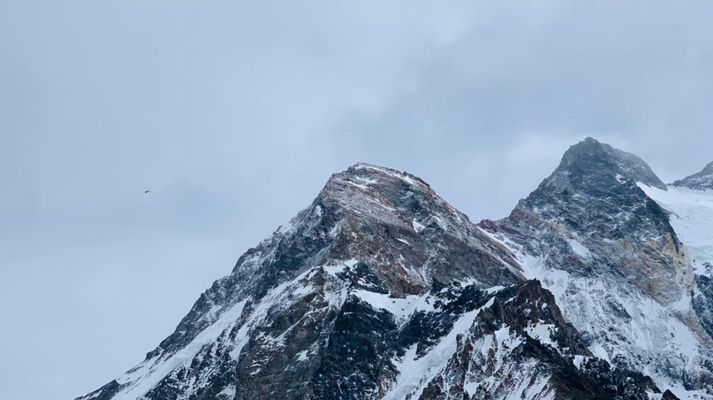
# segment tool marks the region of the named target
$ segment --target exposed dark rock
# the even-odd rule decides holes
[[[109,400],[113,398],[120,389],[121,387],[116,380],[113,380],[97,390],[86,395],[81,397],[77,398],[77,400],[90,400],[88,399],[97,400]]]
[[[703,275],[697,275],[696,280],[698,292],[693,298],[692,303],[694,309],[703,327],[710,336],[713,337],[713,278]]]
[[[673,182],[672,186],[685,187],[690,189],[699,190],[708,190],[713,189],[713,161],[704,167],[701,171],[697,173],[677,181]]]

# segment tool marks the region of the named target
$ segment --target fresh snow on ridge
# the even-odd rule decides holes
[[[402,399],[409,394],[414,393],[412,398],[418,398],[427,383],[437,375],[455,352],[457,344],[456,337],[467,332],[472,325],[480,309],[477,309],[466,313],[457,320],[448,334],[444,337],[426,354],[421,357],[417,357],[417,344],[412,345],[401,359],[393,360],[399,372],[396,382],[390,391],[384,396],[384,400],[391,400]],[[492,305],[488,303],[484,307]]]
[[[404,298],[398,298],[392,297],[388,294],[383,294],[365,290],[357,289],[354,294],[377,310],[382,309],[392,313],[398,322],[403,322],[417,311],[424,311],[428,312],[434,310],[433,303],[435,300],[428,295],[419,296],[415,295],[411,295]]]

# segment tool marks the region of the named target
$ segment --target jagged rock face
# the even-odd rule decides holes
[[[146,357],[143,363],[103,390],[109,398],[136,398],[143,395],[150,399],[193,398],[343,398],[350,392],[354,398],[365,398],[367,391],[376,398],[385,393],[394,378],[395,372],[389,372],[390,355],[395,354],[394,339],[399,332],[393,314],[375,310],[359,296],[402,305],[413,312],[419,300],[434,288],[466,283],[479,288],[515,284],[523,280],[516,263],[506,249],[483,232],[439,197],[421,179],[393,170],[362,164],[333,176],[312,204],[270,238],[240,257],[231,275],[218,281],[202,295],[174,332]],[[343,351],[354,349],[365,361],[355,362],[356,354],[345,359]],[[447,326],[449,318],[444,316],[441,321]]]
[[[699,390],[706,381],[691,371],[688,352],[679,357],[681,341],[696,342],[682,321],[665,305],[680,298],[686,284],[680,245],[668,222],[668,214],[646,196],[635,182],[666,190],[647,165],[635,157],[589,139],[566,153],[562,166],[504,221],[475,224],[436,195],[426,183],[409,174],[361,163],[332,176],[312,204],[266,240],[240,257],[231,274],[215,282],[199,299],[173,332],[136,367],[81,400],[246,399],[510,399],[658,399],[673,396],[657,383],[672,379]],[[640,281],[651,273],[663,282],[649,288]],[[607,219],[609,212],[621,214]]]
[[[600,191],[606,191],[612,183],[608,172],[613,171],[622,177],[617,179],[626,178],[665,190],[667,189],[666,185],[660,180],[646,163],[636,155],[616,149],[607,144],[601,143],[590,137],[570,147],[563,157],[560,165],[550,177],[544,181],[543,185],[549,186],[553,185],[563,187],[568,186],[593,192]]]
[[[691,306],[691,295],[695,288],[692,264],[669,221],[669,213],[647,195],[642,186],[664,192],[668,189],[638,157],[611,148],[592,139],[588,139],[568,149],[558,169],[527,198],[521,201],[508,218],[499,222],[484,221],[481,227],[509,246],[518,257],[526,276],[541,279],[547,288],[553,291],[565,315],[589,340],[595,353],[621,368],[647,372],[663,384],[685,381],[688,388],[705,388],[711,381],[709,339]]]
[[[697,275],[696,277],[698,294],[692,298],[692,305],[703,327],[710,337],[713,337],[713,274],[710,273],[706,275]]]
[[[535,394],[544,398],[573,399],[609,399],[613,398],[648,399],[647,392],[658,391],[650,379],[639,374],[622,371],[611,371],[607,363],[595,358],[587,349],[580,335],[562,316],[551,294],[542,289],[538,281],[530,281],[516,288],[512,287],[497,294],[486,306],[481,308],[471,329],[465,334],[457,338],[457,350],[448,362],[447,367],[432,379],[419,398],[424,399],[482,399],[501,398],[504,392],[513,398],[534,398]]]
[[[515,262],[506,251],[484,234],[462,214],[437,196],[426,183],[413,176],[388,169],[362,164],[332,177],[318,198],[317,206],[323,207],[327,215],[333,215],[336,222],[329,228],[334,240],[328,256],[332,259],[351,259],[367,260],[388,291],[397,296],[426,293],[434,280],[446,284],[451,282],[472,279],[487,287],[503,283],[512,283],[520,279]]]
[[[560,164],[553,174],[542,182],[536,190],[518,204],[516,212],[530,211],[543,220],[563,225],[568,230],[587,235],[597,239],[617,240],[627,238],[634,232],[645,235],[642,239],[650,239],[666,234],[676,237],[668,222],[666,213],[640,189],[635,184],[639,182],[666,190],[666,186],[657,178],[646,164],[633,154],[625,153],[590,138],[571,147],[565,154]]]
[[[677,181],[673,182],[673,186],[689,188],[695,190],[709,190],[713,189],[713,161],[704,167],[704,169],[697,173]]]
[[[637,182],[666,190],[666,186],[655,176],[646,163],[634,155],[617,150],[590,138],[571,147],[565,154],[559,167],[532,193],[519,203],[507,221],[517,231],[534,230],[544,243],[538,253],[554,253],[545,259],[550,264],[574,274],[591,274],[590,268],[615,269],[649,295],[665,304],[679,300],[693,285],[693,274],[685,259],[675,232],[669,223],[667,213],[638,186]],[[582,263],[582,257],[570,261],[559,257],[568,246],[574,254],[598,255],[606,258]]]

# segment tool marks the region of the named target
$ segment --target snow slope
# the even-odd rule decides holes
[[[706,270],[705,263],[713,264],[713,190],[702,191],[689,189],[684,187],[669,186],[667,191],[645,185],[639,185],[646,194],[671,213],[670,222],[680,239],[684,244],[693,262],[696,274],[704,275],[711,275],[711,269]]]

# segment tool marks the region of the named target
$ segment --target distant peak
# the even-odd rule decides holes
[[[596,151],[598,150],[605,151],[609,148],[614,148],[606,143],[603,143],[592,137],[586,137],[585,139],[570,146],[567,152],[575,152],[579,151],[592,150]]]
[[[578,143],[578,144],[589,145],[601,145],[603,144],[596,139],[592,137],[586,137],[585,139]]]
[[[708,163],[701,172],[707,174],[713,174],[713,160],[712,162]]]
[[[700,172],[689,176],[680,180],[675,181],[672,185],[679,187],[685,187],[690,189],[699,190],[713,190],[713,162],[709,162]]]
[[[665,190],[666,186],[651,169],[646,162],[634,154],[623,151],[601,142],[591,137],[588,137],[582,141],[570,147],[565,153],[560,164],[554,174],[563,173],[573,179],[578,179],[575,177],[588,176],[594,174],[606,174],[614,176],[618,179],[628,179]]]
[[[620,151],[610,145],[601,142],[592,137],[588,137],[583,140],[572,145],[565,153],[565,158],[567,155],[580,157],[586,155],[592,155],[592,152],[604,154],[611,157],[616,151]]]

